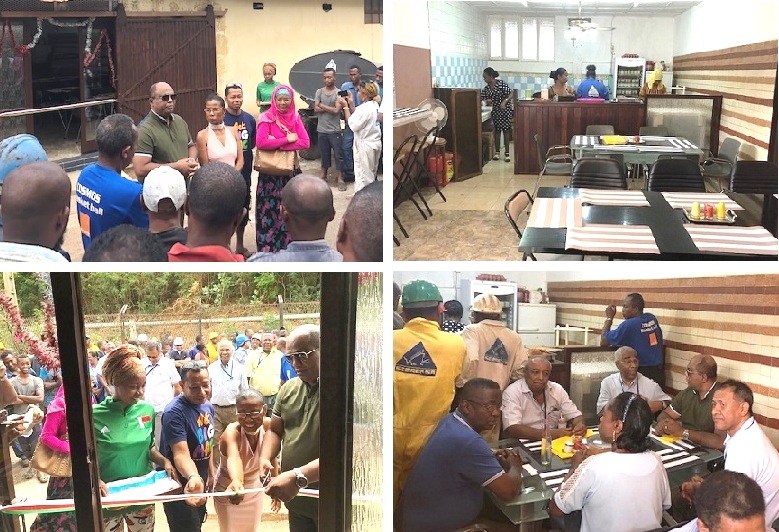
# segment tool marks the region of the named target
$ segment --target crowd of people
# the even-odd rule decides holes
[[[613,347],[616,372],[603,379],[596,407],[600,445],[585,445],[574,453],[562,483],[549,501],[548,511],[553,529],[592,531],[647,531],[661,528],[664,511],[669,510],[680,530],[744,530],[762,532],[779,520],[779,453],[753,417],[753,392],[747,384],[734,380],[718,381],[716,360],[708,354],[693,354],[685,372],[687,388],[671,397],[652,376],[663,373],[662,329],[657,317],[645,310],[643,296],[633,292],[623,300],[623,321],[612,331],[616,306],[606,306],[600,344]],[[511,530],[510,523],[497,507],[484,504],[486,491],[504,501],[513,501],[522,487],[522,460],[515,449],[497,448],[499,438],[531,440],[583,437],[587,431],[580,405],[576,405],[562,385],[551,380],[552,364],[545,354],[529,356],[520,336],[501,321],[502,303],[491,293],[474,297],[468,326],[461,323],[463,306],[455,301],[444,302],[437,285],[419,278],[395,289],[393,456],[395,524],[398,531]],[[685,442],[690,446],[722,452],[724,472],[691,478],[673,488],[651,435]]]
[[[243,109],[243,88],[238,82],[226,85],[223,97],[212,93],[203,104],[207,126],[193,138],[184,119],[174,112],[177,95],[169,83],[159,82],[150,87],[149,112],[137,126],[129,116],[118,113],[102,119],[95,132],[99,159],[82,170],[75,185],[76,205],[85,261],[160,261],[183,262],[299,261],[303,262],[382,261],[382,185],[376,180],[381,152],[381,75],[376,82],[362,80],[359,67],[349,68],[350,81],[337,90],[332,68],[323,72],[324,87],[317,91],[314,112],[319,116],[317,136],[322,150],[322,177],[302,175],[296,151],[309,148],[311,140],[295,105],[295,90],[274,80],[275,66],[267,63],[263,68],[265,79],[256,89],[262,111],[257,119]],[[4,235],[0,244],[0,261],[66,262],[71,257],[62,247],[70,213],[71,181],[61,167],[50,162],[35,136],[17,135],[0,142],[0,177]],[[327,226],[335,217],[334,198],[326,177],[334,157],[336,165],[338,189],[345,190],[347,181],[356,183],[341,219],[335,249],[324,239]],[[289,170],[273,170],[254,159],[256,153],[293,152],[295,162]],[[255,195],[256,254],[249,251],[243,237],[250,218],[252,169],[259,170]],[[131,163],[136,181],[122,174]]]
[[[107,339],[98,341],[94,350],[88,337],[89,371],[92,382],[92,411],[102,496],[107,496],[112,482],[142,477],[155,470],[165,471],[170,478],[178,481],[190,498],[163,503],[169,529],[175,532],[198,532],[204,522],[206,498],[197,495],[209,491],[236,493],[213,499],[221,531],[259,531],[263,504],[263,492],[242,493],[248,489],[265,487],[265,493],[273,498],[275,511],[283,501],[289,508],[290,531],[317,530],[317,500],[296,496],[301,488],[317,488],[319,427],[319,326],[302,324],[287,335],[284,329],[258,333],[248,328],[242,334],[209,333],[206,341],[199,335],[188,348],[181,337],[149,338],[144,334],[117,346]],[[38,444],[70,456],[61,372],[57,371],[51,401],[27,433],[14,433],[10,439],[28,479],[36,475],[29,462]],[[0,370],[0,398],[10,413],[44,406],[43,380],[50,378],[39,363],[36,376],[29,356],[4,349]],[[114,509],[103,509],[103,525],[106,530],[140,532],[155,530],[154,503]],[[30,531],[78,531],[74,512],[40,513],[30,527]],[[69,476],[48,476],[38,471],[38,480],[47,484],[47,499],[73,498],[73,479]],[[285,451],[279,462],[282,443]]]

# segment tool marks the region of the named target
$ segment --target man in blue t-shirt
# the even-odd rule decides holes
[[[400,498],[396,523],[400,532],[413,531],[450,531],[474,523],[477,519],[481,523],[488,520],[478,517],[482,510],[484,488],[506,501],[515,498],[522,484],[521,474],[522,462],[516,451],[505,449],[493,451],[479,433],[493,428],[500,423],[502,399],[499,384],[488,379],[476,378],[468,381],[462,388],[459,405],[455,412],[442,419],[421,451],[412,469]]]
[[[244,164],[241,173],[246,183],[247,192],[244,204],[246,214],[236,230],[236,253],[245,255],[247,251],[243,243],[244,232],[249,219],[251,196],[251,176],[253,168],[253,151],[255,147],[257,126],[254,117],[250,114],[242,110],[243,92],[241,84],[237,83],[231,83],[226,86],[225,91],[226,110],[223,123],[227,126],[234,126],[242,140],[242,144]]]
[[[182,394],[174,398],[166,407],[163,413],[160,452],[173,463],[184,487],[184,493],[203,493],[213,486],[215,479],[210,457],[213,451],[214,417],[214,409],[208,399],[210,395],[210,378],[204,363],[192,360],[181,367]],[[184,501],[164,502],[164,508],[170,532],[199,532],[206,512],[206,498],[194,497]]]
[[[633,293],[627,295],[623,303],[622,313],[624,320],[615,330],[610,331],[616,311],[616,305],[610,305],[605,309],[606,319],[602,330],[600,346],[628,346],[634,349],[638,354],[639,370],[643,375],[655,381],[664,389],[665,383],[663,352],[663,339],[662,332],[657,319],[653,314],[644,312],[644,300],[641,294]]]
[[[76,186],[76,203],[84,250],[86,250],[94,239],[104,232],[118,225],[129,224],[145,229],[149,227],[148,216],[141,205],[142,184],[125,178],[120,173],[132,162],[138,137],[138,132],[130,117],[123,114],[114,114],[103,119],[98,126],[96,132],[96,140],[98,148],[98,160],[81,171]]]

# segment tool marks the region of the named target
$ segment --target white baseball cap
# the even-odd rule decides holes
[[[176,337],[174,340],[173,345],[176,346],[183,346],[183,341],[182,337]]]
[[[145,334],[142,333],[137,336],[137,341],[140,342],[147,342],[148,340],[148,338],[146,334]]]
[[[161,166],[150,171],[146,177],[143,184],[143,197],[146,207],[151,211],[158,212],[158,205],[161,200],[169,197],[177,210],[181,208],[186,197],[186,186],[184,178],[180,172],[168,166]]]

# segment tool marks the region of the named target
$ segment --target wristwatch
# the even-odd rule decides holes
[[[682,434],[682,439],[688,441],[689,441],[689,437],[690,433],[688,429],[685,429]]]
[[[306,488],[308,485],[308,480],[306,476],[305,476],[300,468],[294,468],[293,470],[296,478],[295,481],[296,486],[300,489]]]

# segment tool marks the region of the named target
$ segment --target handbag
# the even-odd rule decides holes
[[[297,150],[263,150],[257,147],[254,162],[254,169],[265,174],[283,176],[292,175],[299,166],[299,160]],[[290,131],[276,119],[276,123],[287,135]]]
[[[31,460],[31,467],[48,475],[56,477],[72,477],[72,467],[70,455],[56,451],[51,449],[43,443],[39,443],[35,451]]]

